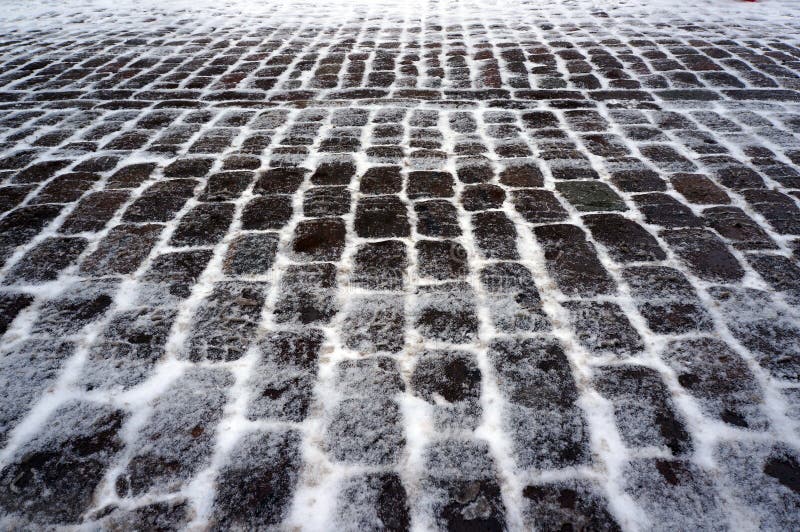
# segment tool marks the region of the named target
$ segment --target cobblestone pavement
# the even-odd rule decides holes
[[[799,529],[800,513],[800,12],[786,0],[747,4],[715,0],[685,16],[666,0],[651,2],[449,2],[373,3],[339,2],[130,4],[122,2],[9,3],[0,6],[0,368],[0,523],[6,530],[82,524],[85,529],[478,530],[590,530]]]

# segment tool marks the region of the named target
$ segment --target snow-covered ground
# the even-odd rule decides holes
[[[4,527],[364,530],[693,529],[795,529],[800,522],[800,1],[714,1],[688,6],[671,1],[509,1],[311,2],[106,1],[0,2],[0,381],[0,515]]]

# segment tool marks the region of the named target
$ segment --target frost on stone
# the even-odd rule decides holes
[[[431,516],[437,528],[449,530],[475,530],[498,531],[506,529],[505,509],[495,468],[486,443],[474,441],[450,439],[432,443],[425,451],[425,475],[422,479],[424,490],[418,502],[422,509]]]
[[[208,250],[191,250],[165,253],[156,257],[142,277],[137,290],[137,298],[140,303],[146,305],[167,305],[171,303],[176,304],[190,295],[192,288],[206,267],[212,256],[212,252]]]
[[[115,505],[98,510],[91,518],[89,526],[93,525],[105,530],[142,530],[177,531],[186,526],[193,516],[193,512],[189,503],[184,499],[173,499],[167,501],[155,502],[128,509],[123,509]]]
[[[205,359],[215,361],[235,360],[241,358],[249,346],[260,317],[265,298],[267,284],[258,282],[226,281],[216,283],[212,292],[203,302],[193,318],[193,326],[186,354],[190,360],[197,361]]]
[[[330,263],[318,263],[306,265],[291,265],[285,272],[280,281],[281,296],[276,304],[274,312],[276,323],[296,323],[304,325],[319,323],[323,324],[328,322],[338,310],[335,299],[336,275],[335,265]]]
[[[337,388],[341,389],[345,394],[350,396],[368,398],[380,396],[390,397],[405,390],[405,384],[402,378],[396,362],[388,356],[373,356],[373,357],[343,361],[338,364],[336,372],[336,380]]]
[[[425,351],[419,355],[410,380],[415,394],[424,399],[433,406],[434,423],[443,428],[457,428],[474,429],[480,423],[481,409],[480,405],[481,377],[474,355],[467,352],[437,350],[439,351]]]
[[[325,435],[325,446],[333,460],[349,463],[360,463],[366,465],[389,465],[397,463],[405,443],[402,414],[394,396],[404,388],[397,366],[389,357],[373,357],[366,359],[341,362],[336,371],[336,388],[344,398],[331,409]]]
[[[300,422],[307,416],[317,375],[318,354],[324,338],[320,331],[307,328],[300,331],[283,331],[269,333],[255,346],[261,355],[255,370],[249,380],[253,393],[248,410],[248,417],[254,420],[264,418]]]
[[[350,532],[376,532],[381,531],[402,532],[410,529],[410,520],[407,493],[399,476],[394,473],[371,473],[349,477],[344,481],[337,498],[335,529]]]
[[[712,326],[710,315],[703,307],[695,291],[685,276],[676,269],[659,266],[637,266],[623,269],[623,276],[629,284],[633,298],[639,311],[647,321],[649,328],[658,334],[676,334],[688,332],[710,330]]]
[[[287,514],[300,473],[302,462],[300,450],[300,435],[294,430],[277,431],[259,431],[247,434],[237,443],[220,472],[216,483],[217,489],[212,511],[211,524],[213,530],[248,529],[261,529],[279,524]]]
[[[528,331],[547,331],[551,327],[541,306],[541,300],[530,271],[521,264],[513,262],[497,262],[483,268],[480,273],[480,278],[487,291],[487,302],[494,326],[501,331],[509,333]]]
[[[766,428],[767,422],[761,407],[762,393],[757,381],[744,360],[725,343],[712,337],[671,341],[660,355],[676,373],[678,382],[699,401],[704,411],[709,415],[736,426],[761,430]]]
[[[645,511],[649,518],[649,527],[653,530],[663,531],[682,530],[717,530],[733,525],[728,521],[721,497],[716,488],[713,475],[688,460],[638,459],[630,462],[623,471],[624,489]]]
[[[595,354],[609,354],[621,358],[633,356],[644,350],[644,344],[639,334],[633,327],[623,311],[617,304],[608,302],[578,301],[564,302],[564,307],[570,312],[577,337],[586,348]]]
[[[391,465],[397,463],[405,441],[402,428],[402,415],[398,405],[393,399],[378,397],[365,398],[348,398],[341,401],[333,410],[325,435],[326,448],[332,459],[343,462],[370,465]]]
[[[4,334],[15,320],[17,316],[33,302],[33,297],[27,294],[14,292],[0,292],[0,337]]]
[[[33,334],[43,334],[63,337],[77,333],[85,326],[101,319],[112,305],[115,286],[113,282],[85,280],[80,282],[54,297],[45,301],[40,308],[38,319],[33,323],[32,330]]]
[[[404,305],[405,297],[401,295],[380,295],[357,296],[350,297],[344,311],[343,334],[346,345],[351,349],[364,353],[386,352],[391,353],[398,352],[404,346],[405,326],[405,312]]]
[[[504,423],[513,441],[516,461],[521,467],[558,468],[584,464],[589,461],[588,430],[582,413],[576,404],[578,391],[572,376],[569,362],[559,344],[551,339],[497,340],[490,345],[489,357],[497,375],[498,387],[508,403],[503,413]]]
[[[0,389],[4,390],[5,401],[0,404],[0,444],[5,444],[11,431],[37,401],[43,392],[55,383],[66,359],[71,355],[74,349],[74,343],[52,339],[34,338],[24,341],[0,352]]]
[[[63,405],[50,416],[45,429],[21,447],[0,471],[0,482],[7,488],[0,491],[0,506],[3,516],[0,521],[4,528],[36,528],[77,523],[92,503],[95,489],[123,446],[119,433],[125,418],[124,413],[111,407],[85,402],[73,401]]]
[[[675,408],[670,394],[659,373],[651,368],[635,365],[622,365],[598,368],[595,375],[594,384],[598,392],[609,400],[613,405],[616,422],[626,445],[633,447],[647,447],[651,446],[668,448],[675,456],[689,453],[692,449],[692,441],[681,416]]]
[[[800,514],[796,511],[800,504],[800,450],[784,443],[752,442],[721,442],[716,451],[715,456],[723,473],[723,483],[733,494],[737,501],[749,508],[754,518],[754,527],[763,530],[794,530],[800,526]]]
[[[523,490],[523,509],[527,526],[541,530],[591,530],[617,532],[622,530],[608,508],[608,501],[598,486],[589,481],[575,480],[568,480],[549,483],[539,483],[526,486]]]
[[[465,282],[449,282],[441,284],[418,287],[417,292],[418,299],[415,311],[415,325],[422,335],[430,339],[446,341],[453,343],[466,343],[472,341],[477,335],[478,324],[474,299],[474,293],[471,287]]]
[[[189,369],[162,395],[153,401],[153,411],[134,444],[132,455],[124,470],[116,479],[116,491],[120,497],[137,496],[147,493],[172,493],[178,490],[205,464],[212,453],[216,430],[227,398],[227,390],[234,380],[226,370],[204,368]]]
[[[774,377],[795,382],[800,380],[800,343],[796,341],[800,336],[800,329],[791,315],[776,305],[768,293],[760,290],[735,287],[712,287],[709,291],[717,303],[732,333],[754,356],[759,364]]]
[[[150,376],[156,363],[163,357],[168,336],[177,313],[176,309],[144,307],[137,307],[114,314],[101,334],[97,343],[90,348],[85,369],[81,381],[88,389],[121,387],[126,388],[136,386]]]

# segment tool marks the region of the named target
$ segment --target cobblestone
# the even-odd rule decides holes
[[[492,2],[438,0],[223,3],[198,0],[59,3],[0,2],[0,385],[0,529],[563,530],[799,529],[800,505],[800,39],[798,11],[789,0],[749,3],[719,0],[687,9],[668,0]]]

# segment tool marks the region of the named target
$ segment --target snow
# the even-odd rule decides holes
[[[500,209],[516,228],[517,264],[531,273],[525,289],[538,293],[540,309],[523,308],[511,287],[489,290],[480,274],[499,262],[486,257],[473,235],[473,214],[453,199],[462,235],[452,238],[469,270],[461,281],[438,281],[421,274],[415,242],[429,238],[417,232],[417,211],[408,208],[409,237],[403,290],[368,291],[353,284],[357,248],[375,240],[356,236],[354,211],[341,217],[347,230],[342,256],[335,264],[336,291],[319,285],[311,275],[298,275],[295,284],[287,285],[297,256],[290,250],[295,229],[305,219],[302,202],[314,184],[309,171],[291,197],[293,217],[273,235],[277,253],[269,269],[232,280],[224,257],[242,230],[242,212],[255,195],[252,184],[233,201],[233,222],[219,242],[203,248],[211,257],[185,299],[165,297],[145,276],[159,255],[186,249],[170,244],[182,216],[197,206],[208,177],[200,179],[191,197],[165,225],[141,266],[116,282],[84,282],[77,267],[68,268],[54,281],[28,285],[10,275],[29,250],[54,235],[75,206],[67,206],[36,238],[15,252],[0,272],[12,287],[36,298],[3,335],[3,385],[16,402],[0,409],[0,465],[7,465],[24,451],[47,445],[40,441],[53,416],[69,406],[76,424],[53,436],[67,438],[116,408],[129,413],[119,429],[120,453],[104,458],[109,466],[98,485],[92,512],[116,505],[125,511],[158,501],[190,501],[189,527],[203,528],[214,517],[220,500],[233,505],[229,484],[272,461],[287,460],[286,477],[274,481],[281,490],[298,483],[280,516],[258,516],[267,523],[308,530],[328,530],[334,521],[358,530],[376,526],[375,501],[388,473],[397,473],[409,496],[413,530],[436,528],[431,516],[448,496],[446,481],[483,482],[478,513],[502,503],[508,528],[524,530],[528,511],[523,495],[526,486],[553,483],[590,485],[607,500],[611,514],[625,530],[715,527],[727,520],[733,527],[789,527],[794,518],[776,500],[794,501],[774,482],[765,496],[749,476],[760,472],[749,451],[779,464],[800,447],[796,402],[782,393],[792,372],[763,361],[798,348],[789,344],[761,347],[753,335],[797,331],[797,309],[769,288],[738,251],[731,250],[746,270],[736,290],[694,276],[624,192],[609,182],[610,164],[583,148],[591,167],[629,209],[622,215],[644,227],[668,255],[657,264],[680,270],[710,316],[709,334],[656,335],[650,329],[621,266],[587,228],[577,208],[561,200],[567,223],[581,229],[619,291],[578,301],[561,291],[548,272],[545,252],[508,193]],[[321,0],[310,6],[307,2],[93,1],[60,2],[1,2],[0,28],[8,40],[36,31],[57,43],[91,31],[183,22],[186,37],[244,26],[255,17],[279,28],[341,26],[372,19],[410,39],[404,27],[422,19],[461,24],[501,22],[507,26],[492,34],[513,40],[525,15],[536,19],[535,35],[545,37],[551,20],[564,26],[600,10],[611,16],[590,19],[610,36],[630,39],[618,27],[635,28],[635,19],[709,25],[713,37],[751,38],[758,28],[797,39],[796,0],[767,0],[754,3],[712,0],[691,9],[672,0],[460,2],[452,3]],[[674,490],[658,464],[672,455],[657,437],[636,432],[652,413],[620,414],[620,403],[595,384],[609,369],[636,368],[664,385],[664,400],[684,424],[687,436],[680,463],[687,483]],[[415,126],[426,125],[441,137],[443,154],[454,154],[456,143],[470,137],[504,143],[502,125],[512,124],[544,175],[544,190],[556,191],[554,173],[569,162],[540,163],[541,147],[528,136],[520,111],[496,111],[479,102],[467,111],[451,109],[396,110],[406,145]],[[366,103],[360,110],[278,109],[265,111],[243,128],[227,128],[228,111],[213,108],[211,121],[195,128],[186,146],[220,125],[235,133],[232,150],[260,129],[274,132],[269,152],[292,126],[315,139],[355,132],[364,147],[374,142],[366,119],[395,112],[378,103]],[[723,423],[715,400],[689,394],[680,379],[683,371],[716,371],[675,346],[707,338],[726,343],[738,369],[753,376],[741,394],[750,429]],[[125,367],[102,358],[115,324],[131,330],[127,315],[150,332],[153,314],[171,323],[156,357]],[[641,153],[619,124],[660,117],[657,111],[613,109],[599,105],[596,117],[610,128],[577,123],[568,111],[545,108],[573,144],[586,149],[592,141],[580,133],[603,129],[636,155]],[[421,389],[431,360],[459,359],[481,374],[476,396],[457,405]],[[179,461],[194,458],[197,469],[126,497],[117,484],[138,454]],[[428,151],[407,160],[399,199],[409,206],[408,171],[437,170],[456,175],[466,167],[492,168],[496,176],[505,165],[497,155],[457,158]],[[128,155],[118,166],[144,162],[158,164],[156,172],[134,189],[104,230],[91,234],[80,259],[91,256],[125,211],[149,186],[160,181],[171,156]],[[718,134],[710,120],[744,112],[729,102],[708,104],[712,113],[690,113],[700,128],[734,154],[741,154],[744,138],[764,126],[754,119],[740,136]],[[62,302],[83,304],[102,296],[101,319],[54,328]],[[640,339],[621,354],[590,321],[600,307],[602,324],[618,313],[631,322],[612,332]],[[554,383],[533,370],[548,345],[560,345],[563,381]],[[333,319],[307,326],[293,301],[308,289]],[[539,394],[568,390],[575,383],[570,403],[546,409],[520,389],[540,381]],[[541,452],[573,438],[585,456],[566,467]],[[188,423],[216,425],[199,440],[161,435]],[[316,139],[309,157],[298,157],[307,170],[343,157],[322,154]],[[285,385],[299,395],[259,404],[257,394]],[[731,203],[766,228],[769,221],[735,192]],[[678,131],[663,131],[664,141],[689,160],[697,157],[677,141]],[[306,340],[311,362],[279,358]],[[362,149],[353,156],[357,177],[374,165]],[[769,229],[781,255],[790,255],[790,238]],[[353,179],[346,187],[355,206],[364,196]],[[798,139],[773,135],[770,147],[789,146]],[[332,37],[317,31],[307,42],[324,47]],[[220,353],[217,347],[252,337],[258,340]],[[722,486],[708,508],[702,492]],[[291,348],[275,348],[281,333],[291,337]],[[210,328],[228,336],[206,345]],[[85,194],[105,189],[106,172]],[[53,345],[53,337],[75,343],[64,351]],[[461,198],[466,186],[456,179],[452,197]],[[509,353],[520,358],[514,368],[502,364]],[[580,332],[574,331],[575,314],[587,320]],[[661,102],[665,110],[681,110],[682,103]],[[634,409],[642,394],[620,401]],[[670,186],[665,193],[687,205],[682,196]],[[159,59],[156,53],[136,47],[144,58]],[[763,113],[777,122],[784,108]],[[101,118],[121,117],[117,111],[99,111]],[[737,500],[747,501],[752,508],[736,510]],[[450,417],[476,417],[463,425]],[[263,155],[258,169],[266,168],[271,157]],[[769,187],[786,190],[778,181],[768,180]],[[140,472],[142,483],[159,480]],[[427,319],[435,312],[449,323]],[[217,159],[209,175],[223,169]],[[79,163],[98,155],[73,157]],[[87,113],[86,124],[100,120]],[[64,155],[55,149],[45,159]]]

